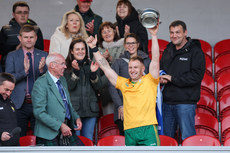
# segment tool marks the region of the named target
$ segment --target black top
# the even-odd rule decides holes
[[[10,133],[13,129],[17,127],[16,110],[12,101],[8,98],[5,101],[2,96],[1,94],[0,96],[0,136],[1,136],[3,132],[8,132]],[[15,134],[10,140],[6,141],[1,141],[1,138],[0,140],[0,144],[3,146],[17,146],[19,143],[19,134]]]

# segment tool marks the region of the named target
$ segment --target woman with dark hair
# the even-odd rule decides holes
[[[98,38],[98,42],[99,50],[107,61],[112,64],[115,60],[115,59],[119,58],[120,54],[122,54],[124,51],[123,42],[124,44],[124,39],[119,39],[119,38],[116,31],[116,27],[113,23],[109,22],[104,22],[100,25],[99,29]]]
[[[109,22],[104,22],[100,25],[99,29],[98,38],[98,42],[99,50],[106,60],[111,64],[113,64],[115,60],[119,58],[120,55],[124,52],[124,48],[123,46],[124,42],[124,38],[120,39],[119,38],[116,31],[116,27],[113,23]],[[108,83],[104,88],[100,90],[100,96],[102,103],[103,111],[103,115],[113,113],[113,103],[110,95],[108,91]],[[103,80],[105,81],[108,79],[106,78]]]
[[[78,113],[81,118],[82,122],[82,130],[77,132],[77,135],[81,135],[88,138],[92,140],[97,117],[99,116],[99,109],[97,95],[97,90],[102,87],[102,83],[101,78],[98,72],[98,68],[99,68],[98,64],[94,62],[90,62],[88,58],[88,53],[87,46],[85,40],[81,38],[77,38],[72,41],[70,45],[68,55],[66,61],[67,68],[64,74],[68,84],[68,88],[70,95],[71,102],[74,108]]]
[[[125,37],[125,33],[135,33],[140,39],[140,44],[139,49],[143,51],[148,54],[148,36],[146,28],[143,26],[139,20],[138,13],[129,0],[119,0],[116,7],[116,18],[119,34],[120,37],[123,38]]]

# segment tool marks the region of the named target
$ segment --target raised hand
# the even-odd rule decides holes
[[[126,25],[125,24],[125,29],[124,36],[125,36],[130,33],[130,26]]]
[[[88,44],[90,48],[92,48],[96,47],[97,41],[97,35],[95,35],[95,39],[93,36],[88,37],[87,40],[87,44]]]
[[[98,70],[99,66],[100,65],[96,62],[91,62],[90,68],[91,72],[96,72]]]
[[[159,22],[155,27],[151,28],[148,28],[148,30],[152,36],[156,36],[159,28]]]
[[[92,21],[86,24],[86,31],[89,31],[92,35],[94,31],[94,20],[92,20]]]
[[[77,61],[75,60],[73,60],[71,64],[74,69],[79,70],[80,70],[80,68]]]
[[[30,66],[30,64],[27,54],[24,58],[24,68],[26,75],[28,73]]]
[[[45,65],[45,57],[42,57],[39,63],[39,70],[41,74],[43,71],[43,69]]]

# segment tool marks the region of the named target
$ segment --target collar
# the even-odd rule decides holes
[[[22,49],[24,53],[25,56],[27,53],[28,52],[30,52],[33,57],[34,53],[34,49],[31,51],[26,50]]]
[[[77,4],[75,7],[75,11],[79,12],[82,16],[82,17],[86,15],[93,16],[94,16],[94,13],[91,9],[90,7],[89,10],[87,12],[83,13],[79,11],[79,6]]]
[[[59,79],[54,76],[48,71],[48,75],[49,74],[51,78],[54,82],[56,85],[56,83]]]

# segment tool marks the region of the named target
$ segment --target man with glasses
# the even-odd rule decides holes
[[[73,108],[71,103],[66,80],[63,76],[66,65],[64,57],[61,54],[53,52],[54,53],[49,54],[46,60],[46,64],[49,70],[35,82],[34,87],[32,92],[33,110],[36,120],[34,135],[37,136],[37,144],[41,144],[47,146],[60,146],[64,145],[73,146],[83,145],[79,138],[75,134],[74,130],[81,130],[82,124],[80,117],[77,113]]]
[[[45,58],[47,57],[47,53],[38,49],[34,48],[35,43],[37,39],[36,30],[34,26],[30,25],[25,25],[21,28],[19,38],[21,46],[18,50],[11,52],[7,55],[6,64],[6,72],[10,73],[14,75],[16,79],[16,84],[15,89],[12,94],[11,98],[15,105],[16,109],[18,125],[22,128],[21,136],[25,136],[27,133],[28,121],[30,121],[31,128],[34,129],[35,120],[33,114],[31,97],[31,93],[33,86],[35,80],[47,71],[47,67],[45,65]]]
[[[33,20],[29,19],[29,13],[30,9],[27,3],[22,1],[19,1],[14,4],[12,9],[13,13],[12,12],[13,18],[8,22],[10,23],[2,27],[0,34],[0,53],[2,56],[1,61],[3,72],[5,69],[5,63],[6,57],[9,52],[17,49],[21,47],[21,46],[20,42],[18,38],[21,27],[26,24],[32,25],[36,27],[37,35],[37,41],[35,45],[35,48],[42,50],[44,49],[42,32],[41,31],[37,25]]]

